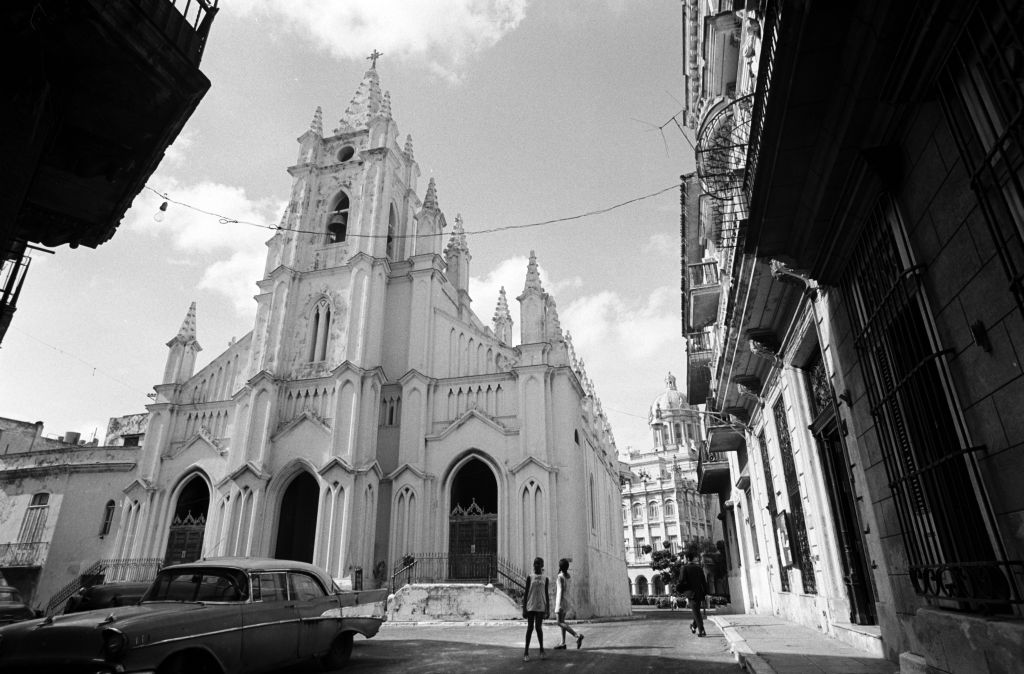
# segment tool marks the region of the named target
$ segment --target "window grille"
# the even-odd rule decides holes
[[[971,185],[981,206],[989,233],[1019,309],[1024,313],[1024,5],[1003,0],[982,0],[969,17],[939,80],[939,88],[945,113],[971,177]]]
[[[758,538],[756,524],[757,511],[754,509],[751,490],[747,489],[745,492],[745,498],[747,509],[747,519],[750,531],[752,550],[755,562],[760,562],[761,558]]]
[[[917,594],[929,597],[988,603],[993,606],[1022,602],[1013,574],[1022,564],[998,559],[993,545],[994,525],[973,454],[982,447],[969,445],[945,363],[946,352],[938,343],[922,290],[921,267],[913,265],[895,203],[884,196],[868,219],[846,277],[846,294],[852,299],[851,322],[875,428],[907,556],[909,578]]]
[[[780,395],[773,408],[774,417],[778,436],[785,483],[789,499],[791,548],[797,556],[797,561],[800,567],[804,592],[808,594],[816,594],[816,582],[804,515],[799,482],[796,471],[790,434],[783,399]]]
[[[775,496],[774,482],[764,432],[762,431],[758,437],[763,469],[766,483],[767,507],[771,521],[775,530],[773,538],[777,558],[780,562],[780,575],[781,591],[786,592],[790,591],[789,575],[782,557],[778,539],[777,520],[778,511]]]

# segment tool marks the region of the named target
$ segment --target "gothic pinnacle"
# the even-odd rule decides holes
[[[390,91],[385,91],[380,115],[388,119],[392,118],[391,102]]]
[[[497,322],[497,321],[511,318],[507,300],[506,289],[502,286],[500,289],[495,313],[493,317],[493,321]]]
[[[435,180],[432,176],[428,182],[427,190],[424,198],[423,205],[423,210],[439,210],[436,191],[436,185]]]
[[[535,252],[531,250],[529,260],[524,293],[530,290],[535,290],[543,292],[543,288],[541,284]]]
[[[413,151],[413,142],[411,134],[409,134],[406,139],[404,151],[410,160],[414,158]]]
[[[181,326],[177,335],[183,341],[188,341],[196,339],[196,302],[193,301]]]
[[[322,107],[317,106],[312,120],[310,126],[310,130],[319,136],[323,136],[322,113]]]

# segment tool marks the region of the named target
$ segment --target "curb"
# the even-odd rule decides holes
[[[400,621],[386,620],[381,624],[381,628],[392,627],[452,627],[459,626],[463,627],[472,626],[508,626],[524,624],[524,619],[489,620],[442,621],[438,620],[424,621]],[[629,616],[607,617],[564,621],[569,625],[589,624],[639,620],[647,620],[645,615],[631,615]],[[553,620],[544,620],[544,625],[556,626],[557,622]]]
[[[708,619],[720,628],[728,643],[730,649],[733,653],[737,662],[743,670],[752,674],[777,674],[776,670],[763,658],[753,651],[737,629],[723,616],[709,616]]]

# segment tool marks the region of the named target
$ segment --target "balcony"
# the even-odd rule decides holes
[[[714,453],[729,452],[738,452],[745,449],[745,436],[742,430],[733,425],[722,423],[715,423],[714,425],[710,425],[707,430],[708,443],[709,451]]]
[[[698,478],[698,491],[702,494],[721,494],[730,488],[730,474],[729,463],[722,455],[711,452],[705,447],[699,455],[697,472]]]
[[[16,543],[0,544],[0,567],[4,568],[21,567],[40,567],[45,563],[50,543],[46,542],[34,542],[30,543]]]
[[[713,332],[709,328],[699,332],[694,332],[687,335],[687,400],[689,404],[702,404],[706,402],[710,390],[711,372],[714,351],[713,346]]]
[[[689,298],[688,306],[690,314],[688,318],[689,325],[698,328],[709,325],[714,322],[717,316],[722,289],[721,289],[718,266],[716,261],[688,264]]]

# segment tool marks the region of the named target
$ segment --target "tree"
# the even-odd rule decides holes
[[[681,556],[671,551],[671,545],[667,540],[664,544],[664,549],[653,552],[651,558],[651,566],[652,570],[658,571],[663,581],[674,590],[678,583],[682,567],[685,561]]]

